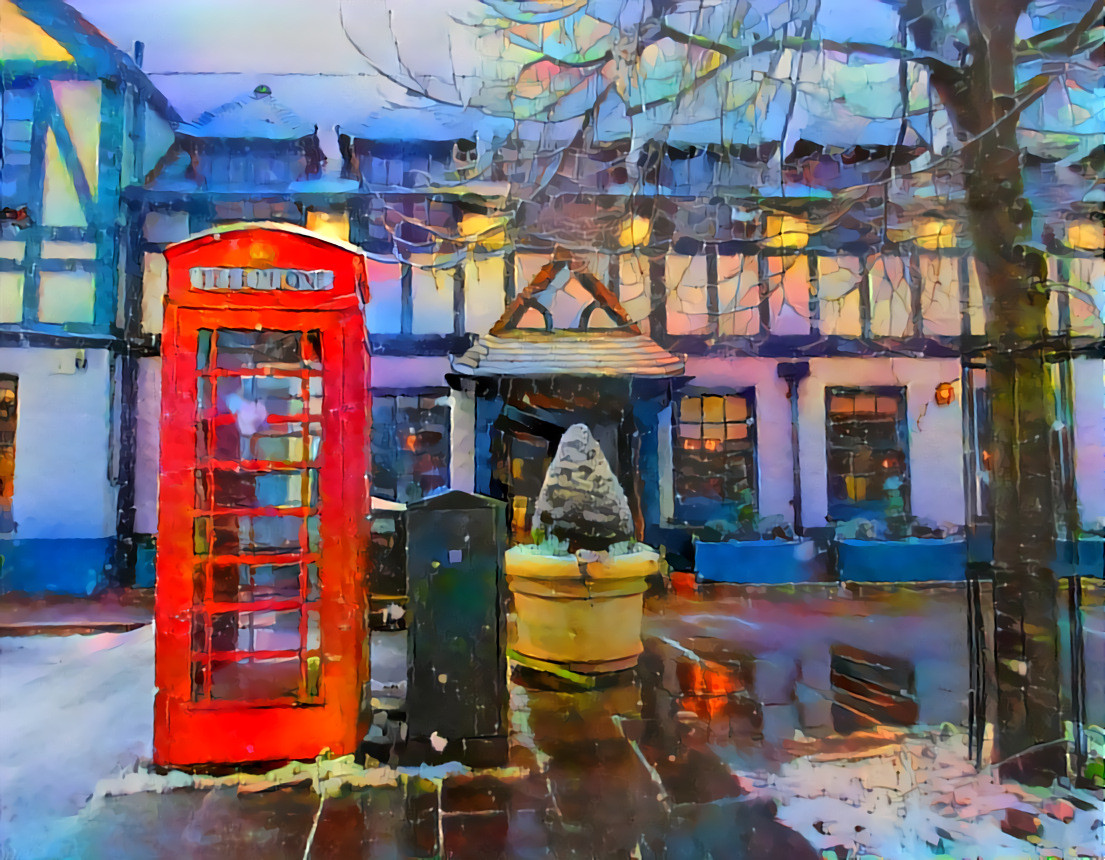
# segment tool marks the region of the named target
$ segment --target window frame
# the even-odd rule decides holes
[[[901,456],[902,468],[901,474],[902,484],[903,513],[908,519],[912,514],[911,499],[912,482],[910,464],[908,417],[908,390],[906,386],[825,386],[825,398],[826,506],[827,515],[830,520],[839,522],[857,519],[885,520],[888,515],[885,499],[857,501],[834,496],[834,478],[846,479],[848,475],[834,473],[832,466],[834,452],[842,450],[854,452],[858,447],[852,448],[834,441],[832,417],[832,398],[840,397],[870,396],[876,398],[895,398],[897,402],[894,424],[897,447],[893,450]],[[867,447],[873,451],[890,451],[889,447]],[[855,475],[854,470],[848,474]]]
[[[381,500],[402,504],[408,504],[449,488],[451,484],[452,452],[452,416],[453,404],[449,402],[450,388],[430,386],[406,389],[373,389],[371,393],[373,422],[370,430],[371,470],[371,496]],[[403,453],[398,446],[398,401],[400,397],[424,398],[431,397],[439,401],[437,406],[445,410],[443,439],[439,442],[444,460],[441,467],[443,482],[440,486],[427,490],[420,489],[420,495],[415,498],[406,498],[404,494],[406,486],[419,486],[419,476],[412,466],[410,472],[398,469]],[[395,489],[388,486],[382,487],[377,480],[378,449],[374,441],[377,437],[377,401],[390,398],[393,402],[391,409],[392,424],[386,438],[391,442],[390,453],[394,459]],[[424,410],[419,406],[419,413]]]
[[[679,490],[681,456],[687,456],[682,444],[681,425],[697,423],[704,430],[706,425],[719,423],[724,427],[730,424],[743,424],[746,428],[747,451],[726,452],[722,447],[714,456],[726,465],[731,457],[747,456],[746,477],[757,515],[760,507],[760,492],[756,401],[754,385],[741,388],[727,389],[689,387],[684,389],[671,402],[671,439],[673,507],[672,522],[683,526],[701,527],[713,520],[736,520],[738,499],[724,497],[718,502],[716,510],[696,512],[693,505],[681,500]],[[744,400],[746,411],[745,419],[730,422],[725,418],[723,406],[722,422],[706,421],[701,406],[697,422],[683,420],[684,401],[704,397],[739,397]],[[730,469],[723,468],[712,473],[710,480],[719,478],[724,482]]]

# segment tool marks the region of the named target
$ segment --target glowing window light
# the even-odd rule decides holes
[[[805,248],[809,242],[810,226],[807,221],[793,216],[785,215],[781,216],[767,216],[763,242],[764,247],[772,248],[799,249]]]
[[[503,216],[492,216],[480,213],[468,213],[461,220],[458,226],[460,235],[463,240],[476,243],[489,250],[499,250],[506,246],[508,240],[505,228],[506,220]]]
[[[1090,251],[1100,251],[1105,250],[1105,222],[1099,222],[1091,220],[1081,220],[1070,222],[1067,226],[1067,244],[1074,249]]]
[[[306,228],[311,231],[328,238],[348,242],[350,233],[350,224],[348,214],[343,212],[338,213],[332,212],[310,211],[307,214]]]
[[[619,242],[622,247],[636,247],[645,245],[650,241],[652,226],[651,219],[643,216],[633,216],[624,225],[619,236]]]

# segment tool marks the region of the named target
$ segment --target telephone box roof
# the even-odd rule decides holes
[[[185,239],[167,246],[166,251],[194,242],[199,239],[249,230],[271,230],[294,234],[344,250],[365,257],[363,249],[346,241],[323,235],[300,226],[286,222],[264,221],[223,223],[204,231],[192,235]]]

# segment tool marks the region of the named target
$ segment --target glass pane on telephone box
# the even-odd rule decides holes
[[[318,605],[319,523],[318,485],[323,393],[320,331],[200,330],[196,360],[199,385],[195,515],[196,603],[193,625],[193,700],[292,700],[303,703],[318,698],[322,650]]]

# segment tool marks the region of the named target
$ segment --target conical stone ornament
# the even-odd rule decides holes
[[[605,550],[615,543],[631,540],[633,536],[633,523],[626,496],[601,449],[585,424],[573,424],[564,434],[546,476],[535,506],[535,522],[542,524],[557,538],[568,541],[571,549]]]

